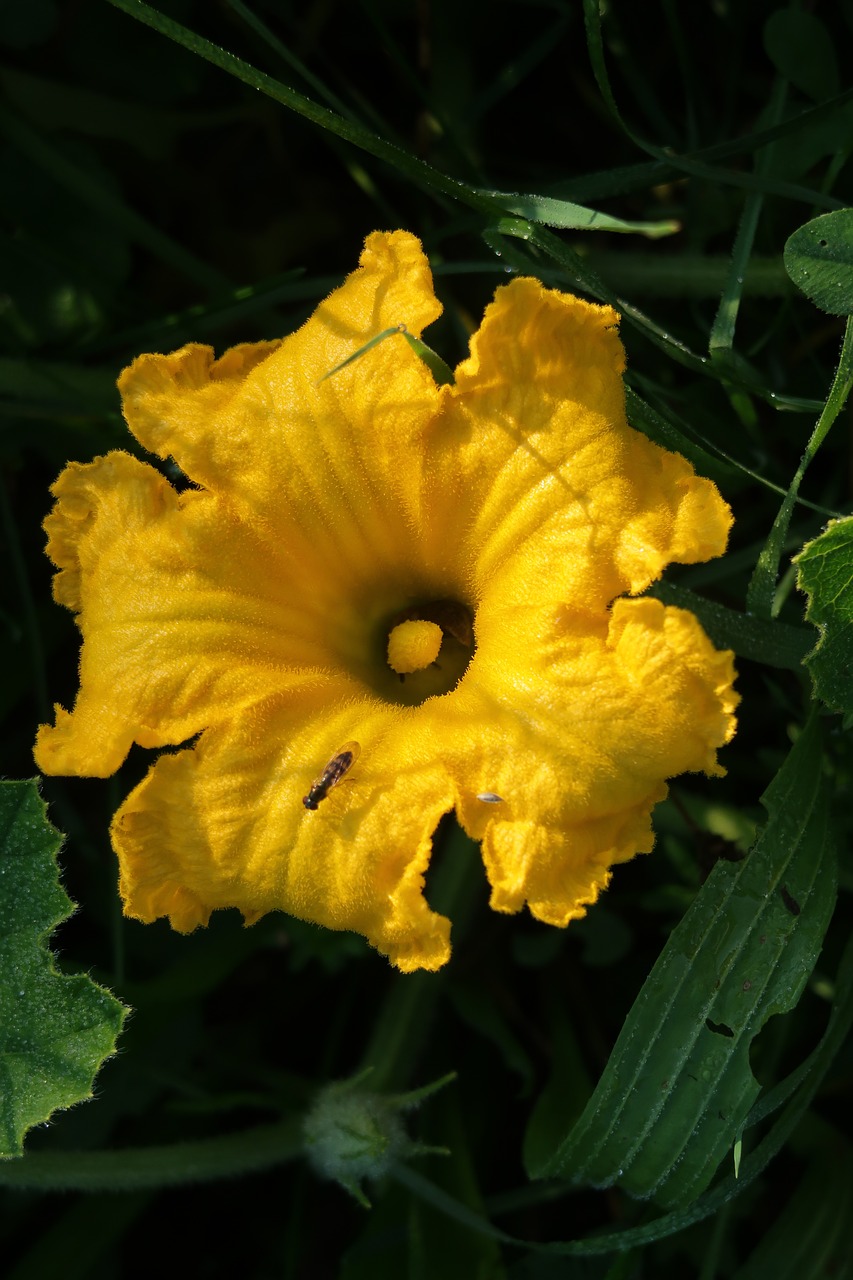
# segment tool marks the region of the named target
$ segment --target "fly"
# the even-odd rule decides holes
[[[313,811],[350,769],[360,753],[360,745],[354,741],[347,741],[329,762],[312,784],[307,795],[303,797],[303,803],[306,809]]]

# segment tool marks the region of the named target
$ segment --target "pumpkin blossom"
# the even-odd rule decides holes
[[[619,863],[652,848],[651,810],[666,794],[666,779],[688,770],[722,774],[715,753],[735,732],[732,653],[716,651],[692,614],[640,595],[671,561],[692,564],[723,553],[732,515],[713,484],[626,424],[617,314],[523,278],[499,288],[451,384],[441,385],[407,342],[440,315],[426,258],[414,236],[399,231],[369,236],[358,268],[296,333],[280,341],[236,346],[217,359],[206,345],[137,358],[118,380],[127,424],[146,450],[174,461],[191,483],[179,491],[152,466],[118,450],[85,465],[71,463],[55,483],[56,507],[46,522],[57,600],[77,613],[82,635],[79,693],[72,713],[56,707],[56,724],[40,728],[35,757],[45,773],[109,776],[134,744],[165,751],[119,809],[111,826],[126,913],[145,922],[166,915],[180,932],[195,929],[217,908],[238,907],[249,924],[270,909],[363,935],[402,970],[437,969],[449,958],[450,921],[430,909],[423,892],[436,824],[449,811],[481,846],[493,907],[562,926],[584,914]],[[343,363],[384,329],[402,330]]]

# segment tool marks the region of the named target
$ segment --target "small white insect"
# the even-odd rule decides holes
[[[503,803],[503,798],[495,793],[491,792],[478,793],[476,797],[479,801],[489,804],[494,804]]]

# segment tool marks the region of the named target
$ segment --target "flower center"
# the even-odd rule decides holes
[[[473,620],[469,608],[453,600],[438,600],[410,606],[384,621],[381,632],[385,660],[380,677],[381,692],[386,699],[407,705],[418,705],[430,697],[439,696],[452,690],[464,674],[474,652]]]
[[[444,638],[440,625],[427,620],[411,619],[400,623],[393,627],[388,638],[387,653],[388,663],[395,672],[402,675],[414,673],[427,667],[437,659]]]

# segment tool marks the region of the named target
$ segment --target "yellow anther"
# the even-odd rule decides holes
[[[435,623],[422,620],[410,620],[399,623],[389,633],[387,653],[389,666],[397,673],[403,675],[424,669],[434,662],[440,651],[443,635],[441,628]]]

